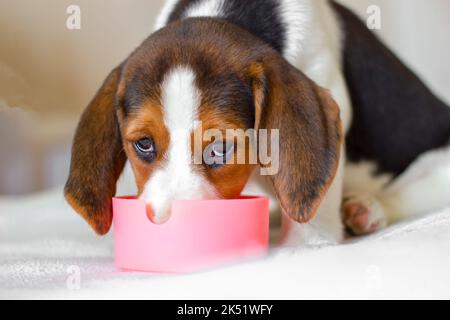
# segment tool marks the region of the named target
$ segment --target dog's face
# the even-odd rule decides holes
[[[239,163],[228,161],[242,148],[247,155],[252,151],[249,144],[237,144],[235,140],[226,140],[226,130],[252,128],[255,124],[251,89],[238,74],[231,70],[218,70],[214,75],[210,70],[208,58],[197,61],[178,61],[179,57],[175,58],[173,62],[167,63],[171,52],[166,51],[164,56],[155,57],[154,63],[144,64],[138,62],[135,66],[125,67],[125,73],[129,72],[129,76],[125,76],[122,99],[119,114],[123,145],[134,172],[140,197],[148,202],[153,220],[158,223],[165,222],[170,216],[171,201],[178,199],[237,198],[243,189],[254,166],[247,162]],[[218,130],[223,137],[216,139],[203,139],[203,133],[209,130]],[[195,150],[196,135],[201,136],[200,147]],[[152,74],[157,76],[153,83],[150,79]],[[162,59],[168,64],[161,69]],[[196,52],[191,52],[188,56],[194,56]],[[200,157],[198,164],[193,160]]]
[[[112,72],[82,116],[74,141],[71,171],[65,190],[67,200],[91,225],[99,234],[104,234],[109,230],[112,218],[111,199],[114,195],[116,182],[127,159],[131,163],[135,176],[140,198],[147,202],[154,221],[160,224],[169,218],[171,202],[177,199],[235,198],[241,193],[250,175],[257,165],[249,160],[258,151],[248,139],[229,137],[228,130],[242,134],[248,129],[260,129],[279,130],[279,146],[268,146],[272,152],[279,151],[280,169],[270,177],[284,212],[299,222],[305,222],[312,218],[336,171],[342,139],[338,108],[329,95],[285,61],[279,54],[245,31],[221,21],[209,19],[188,19],[170,25],[151,36],[123,63]],[[244,161],[235,161],[238,154],[244,154]],[[204,132],[215,132],[214,136],[204,137]]]

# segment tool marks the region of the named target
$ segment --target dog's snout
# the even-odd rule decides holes
[[[147,204],[146,210],[147,216],[150,220],[156,224],[163,224],[167,222],[170,219],[171,215],[171,210],[170,206],[165,208],[158,209],[154,208],[151,204]]]

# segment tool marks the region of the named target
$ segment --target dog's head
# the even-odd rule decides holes
[[[176,22],[153,34],[118,67],[112,71],[82,116],[75,136],[70,174],[65,190],[66,199],[90,224],[98,234],[107,234],[112,222],[111,202],[116,190],[116,182],[127,160],[131,162],[140,197],[148,202],[155,222],[162,222],[168,219],[171,200],[179,199],[235,198],[240,194],[256,164],[248,160],[255,151],[247,140],[237,144],[235,139],[227,139],[226,129],[279,129],[279,146],[268,146],[273,152],[279,148],[279,170],[270,177],[283,211],[298,222],[306,222],[312,218],[336,171],[342,140],[341,126],[338,107],[328,93],[286,62],[277,52],[247,32],[223,21],[204,18]],[[223,134],[224,138],[201,139],[199,145],[202,161],[197,161],[195,136],[200,127],[203,132],[211,129]],[[241,151],[245,154],[245,162],[227,161]]]

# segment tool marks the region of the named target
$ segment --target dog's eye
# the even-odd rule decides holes
[[[144,138],[135,142],[134,145],[136,151],[141,158],[146,161],[149,162],[153,161],[156,155],[156,151],[155,146],[153,139],[149,138]]]
[[[230,159],[234,152],[234,144],[229,142],[223,141],[215,142],[211,144],[206,147],[203,153],[203,158],[204,162],[208,167],[213,168],[217,168],[224,165]]]

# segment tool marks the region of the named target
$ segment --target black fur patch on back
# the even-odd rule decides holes
[[[248,0],[244,1],[240,0],[226,0],[224,6],[225,18],[231,22],[259,37],[271,45],[276,50],[281,53],[283,51],[285,39],[285,28],[280,18],[280,1],[274,0]]]
[[[220,11],[222,13],[220,17],[229,21],[250,32],[256,36],[270,44],[274,49],[281,53],[283,52],[285,40],[285,27],[281,19],[280,10],[280,1],[276,0],[225,0]],[[201,0],[180,0],[175,7],[169,18],[170,22],[183,18],[188,9],[202,2]]]
[[[347,154],[350,161],[370,160],[377,163],[381,172],[386,172],[397,175],[403,172],[418,156],[427,151],[445,146],[448,142],[450,135],[450,108],[436,97],[432,93],[411,70],[406,67],[353,13],[344,7],[333,2],[333,6],[340,17],[345,36],[343,60],[345,77],[350,93],[353,106],[353,120],[351,128],[347,136]]]

